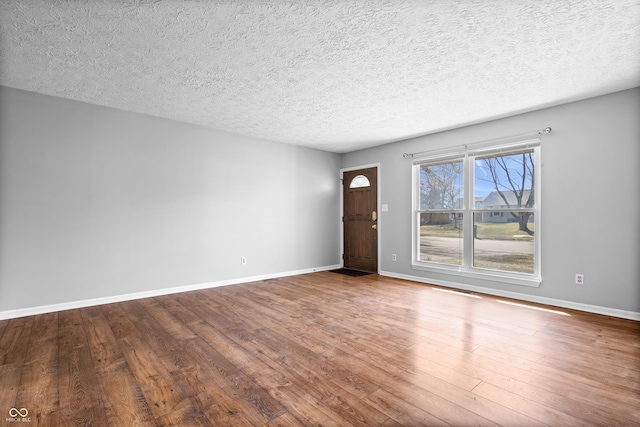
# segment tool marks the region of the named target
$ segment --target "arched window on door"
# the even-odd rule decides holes
[[[368,187],[371,185],[369,180],[366,176],[362,175],[356,175],[352,180],[349,186],[349,188],[355,188]]]

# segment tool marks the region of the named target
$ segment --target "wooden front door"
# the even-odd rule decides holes
[[[376,167],[365,169],[343,172],[343,192],[344,264],[345,268],[370,272],[378,272],[378,252],[377,171]]]

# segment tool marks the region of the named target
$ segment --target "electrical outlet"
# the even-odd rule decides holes
[[[247,263],[247,259],[246,257],[242,257],[241,260],[241,265],[246,265]]]
[[[396,254],[392,254],[392,261],[397,261],[397,256]]]
[[[584,283],[584,274],[576,274],[575,277],[575,284],[578,285],[583,285]]]

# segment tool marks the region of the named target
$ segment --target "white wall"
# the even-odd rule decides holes
[[[246,138],[192,125],[6,88],[0,88],[0,312],[213,282],[339,265],[339,231],[338,227],[340,155],[320,151]],[[245,267],[240,262],[242,255],[249,260]]]
[[[364,164],[381,162],[381,203],[389,204],[389,212],[381,212],[381,270],[387,274],[427,281],[453,284],[462,288],[481,290],[538,301],[636,318],[640,315],[640,104],[640,88],[621,92],[480,124],[343,155],[342,167],[352,167]],[[411,160],[402,158],[403,152],[417,152],[505,137],[543,128],[551,126],[554,132],[542,138],[542,285],[537,288],[466,279],[411,269]],[[575,273],[585,273],[585,285],[574,285]],[[397,253],[398,261],[391,261],[391,253]]]

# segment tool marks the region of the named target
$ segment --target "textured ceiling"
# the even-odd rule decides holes
[[[0,85],[178,120],[241,134],[338,152],[345,152],[588,97],[640,86],[640,0],[489,0],[247,1],[235,0],[216,1],[138,0],[134,1],[0,0]]]

